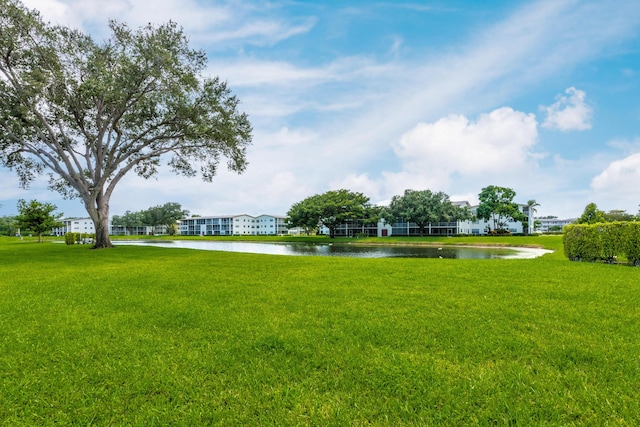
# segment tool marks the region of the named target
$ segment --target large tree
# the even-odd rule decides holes
[[[377,210],[369,204],[369,198],[360,193],[343,189],[339,189],[309,197],[293,205],[287,214],[287,224],[291,227],[301,227],[307,229],[317,228],[323,226],[328,227],[331,239],[335,236],[335,229],[340,225],[358,221],[365,223],[377,221]]]
[[[69,28],[45,24],[36,11],[26,9],[16,0],[0,0],[0,163],[16,171],[22,185],[26,187],[39,173],[48,173],[51,188],[68,197],[79,197],[96,227],[96,248],[111,247],[108,232],[109,201],[118,183],[131,171],[146,179],[156,175],[161,162],[166,161],[173,172],[187,176],[201,175],[205,181],[211,181],[222,158],[226,158],[230,170],[240,173],[246,168],[246,147],[251,143],[251,127],[246,115],[238,110],[238,100],[220,79],[204,77],[207,61],[204,52],[190,49],[183,31],[174,23],[133,30],[121,23],[110,21],[111,38],[98,44],[89,36]]]
[[[293,228],[298,227],[304,230],[305,234],[309,235],[313,231],[317,230],[320,226],[319,195],[315,195],[293,204],[287,213],[286,224],[288,228]]]
[[[190,214],[188,210],[183,210],[180,203],[174,202],[169,202],[162,205],[158,205],[150,208],[143,212],[146,224],[153,226],[165,226],[170,227],[176,224],[178,220],[186,217]]]
[[[510,188],[491,185],[482,189],[479,198],[480,202],[476,214],[478,218],[488,221],[493,224],[493,228],[489,225],[490,230],[499,231],[505,231],[508,221],[521,222],[526,220],[525,215],[520,211],[518,203],[512,202],[516,194],[514,190]]]
[[[406,189],[403,195],[399,195],[393,196],[387,211],[387,221],[396,222],[402,220],[415,223],[419,227],[420,235],[424,235],[427,225],[439,222],[447,222],[468,219],[472,216],[469,211],[456,205],[451,202],[448,195],[442,192],[433,192],[430,190],[416,190]]]
[[[42,242],[42,236],[44,233],[51,232],[53,228],[64,226],[60,221],[63,213],[55,213],[57,208],[54,204],[38,202],[37,200],[31,200],[30,202],[20,199],[17,206],[19,214],[17,217],[18,226],[24,231],[29,231],[35,234],[38,238],[38,242]]]

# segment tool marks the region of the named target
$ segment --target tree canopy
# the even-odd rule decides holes
[[[320,224],[320,195],[315,195],[293,204],[287,213],[286,223],[288,228],[293,228],[298,227],[304,230],[307,235],[319,228]]]
[[[599,210],[596,204],[592,202],[586,205],[582,215],[576,220],[576,223],[581,224],[593,224],[598,223],[605,222],[605,215],[604,211]]]
[[[133,212],[128,210],[122,215],[113,215],[111,221],[113,226],[120,227],[130,228],[144,226],[144,215],[143,211]]]
[[[289,227],[301,227],[308,231],[323,226],[329,229],[330,237],[334,237],[336,226],[355,221],[361,221],[365,223],[377,221],[377,210],[369,204],[369,198],[360,193],[342,189],[315,195],[294,204],[287,213],[287,223]]]
[[[19,226],[18,221],[16,216],[0,216],[0,235],[11,236],[15,235]]]
[[[127,211],[122,216],[116,215],[112,216],[112,226],[124,227],[128,229],[136,227],[147,226],[166,226],[168,230],[169,234],[174,234],[176,230],[176,225],[177,221],[189,215],[189,210],[183,210],[180,204],[175,202],[169,202],[162,205],[158,205],[142,211],[135,212]]]
[[[24,231],[30,231],[38,237],[38,242],[42,242],[42,235],[49,232],[56,227],[60,227],[63,225],[60,221],[63,215],[62,213],[54,214],[58,206],[48,203],[42,203],[35,200],[28,202],[20,198],[17,206],[19,214],[16,218],[18,226]]]
[[[626,212],[626,210],[614,209],[604,213],[604,219],[608,222],[622,221],[624,222],[635,221],[639,218],[632,214]]]
[[[130,172],[146,179],[156,175],[162,162],[166,161],[172,172],[188,176],[201,175],[205,181],[212,181],[222,157],[230,170],[240,173],[246,169],[246,148],[251,142],[251,128],[247,115],[238,110],[239,101],[219,78],[204,77],[207,61],[204,52],[190,49],[182,29],[172,22],[159,26],[148,25],[136,30],[115,21],[110,21],[111,38],[97,44],[90,36],[63,26],[54,26],[44,23],[37,12],[26,8],[16,0],[0,0],[0,153],[0,164],[14,170],[25,188],[39,174],[48,173],[50,187],[67,197],[79,197],[96,227],[96,247],[111,247],[108,234],[109,201],[118,183]]]
[[[491,185],[482,189],[479,195],[480,204],[478,206],[476,214],[478,218],[488,221],[493,225],[493,229],[489,224],[490,231],[500,232],[505,231],[508,221],[514,221],[518,222],[525,221],[526,217],[520,210],[518,204],[512,201],[516,194],[514,190],[510,188]]]
[[[427,225],[439,222],[448,222],[467,219],[471,218],[471,213],[466,209],[453,204],[450,200],[448,195],[442,192],[433,192],[429,190],[422,190],[420,191],[408,189],[401,195],[393,196],[388,209],[384,216],[387,221],[397,221],[402,220],[415,223],[419,228],[421,236],[423,235]]]

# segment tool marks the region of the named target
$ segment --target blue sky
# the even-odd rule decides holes
[[[622,209],[637,214],[640,195],[640,4],[637,0],[603,1],[598,0],[476,1],[259,1],[111,0],[27,0],[26,6],[40,10],[46,20],[83,29],[99,40],[106,37],[106,24],[109,17],[136,26],[173,20],[184,27],[192,46],[206,50],[209,60],[208,72],[228,81],[254,126],[253,144],[248,152],[249,167],[242,176],[222,171],[213,183],[172,176],[167,169],[148,181],[129,176],[117,189],[111,200],[111,214],[139,210],[172,201],[199,215],[238,214],[285,214],[292,204],[310,195],[341,188],[362,192],[374,203],[383,203],[406,189],[444,191],[454,200],[477,201],[477,194],[488,184],[515,188],[518,202],[537,199],[539,215],[579,216],[587,203],[594,202],[603,210]],[[20,190],[12,172],[0,168],[0,215],[14,214],[17,198],[54,202],[66,216],[86,216],[80,201],[67,201],[47,190],[44,181],[34,183],[29,191]]]

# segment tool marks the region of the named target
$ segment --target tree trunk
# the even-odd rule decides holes
[[[109,248],[113,246],[110,241],[109,234],[108,220],[108,216],[103,217],[99,218],[97,222],[94,219],[94,224],[96,232],[95,236],[94,249]]]
[[[85,202],[88,212],[94,223],[95,233],[94,249],[110,248],[113,247],[109,235],[109,210],[108,199],[99,195],[95,201]]]

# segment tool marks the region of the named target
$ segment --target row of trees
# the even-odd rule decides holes
[[[636,215],[628,213],[624,210],[617,209],[606,212],[599,209],[595,203],[589,203],[585,208],[581,216],[575,222],[579,224],[591,224],[611,222],[621,221],[623,222],[640,221],[640,212]]]
[[[112,218],[112,225],[118,227],[123,227],[130,231],[137,227],[150,226],[154,227],[159,226],[166,226],[168,233],[172,235],[177,233],[177,221],[189,215],[189,211],[183,210],[180,204],[175,202],[169,202],[162,205],[158,205],[145,210],[133,212],[127,211],[122,216],[114,215]]]
[[[294,204],[287,213],[287,227],[301,227],[308,233],[321,227],[327,227],[331,237],[334,237],[336,227],[342,224],[358,221],[363,224],[376,224],[381,218],[390,223],[402,221],[414,223],[419,227],[422,236],[428,224],[474,219],[474,215],[469,209],[452,203],[446,193],[427,190],[405,190],[404,194],[393,196],[388,207],[373,206],[368,197],[360,193],[342,189],[315,195]],[[520,221],[528,228],[527,219],[513,200],[516,194],[513,189],[491,185],[482,189],[479,195],[480,203],[477,210],[477,217],[490,222],[490,231],[503,231],[509,221]],[[534,199],[527,203],[532,210],[538,205]]]

